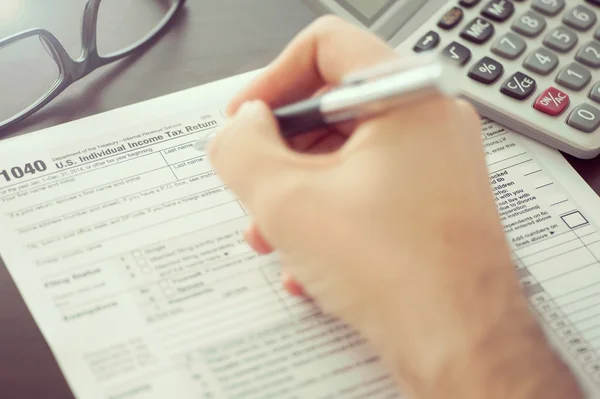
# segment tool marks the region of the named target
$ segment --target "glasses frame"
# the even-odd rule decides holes
[[[167,14],[147,36],[123,50],[104,56],[99,55],[97,45],[97,29],[99,8],[102,0],[88,0],[84,9],[82,27],[82,49],[80,57],[75,60],[70,56],[57,38],[50,32],[41,28],[35,28],[12,35],[0,41],[0,48],[30,37],[38,36],[47,49],[59,68],[59,75],[55,83],[33,104],[9,119],[0,122],[0,137],[3,130],[20,122],[37,112],[58,96],[67,88],[74,83],[82,79],[97,69],[108,64],[118,61],[134,53],[143,51],[150,45],[152,41],[169,27],[175,16],[183,7],[187,0],[172,0],[173,4]]]

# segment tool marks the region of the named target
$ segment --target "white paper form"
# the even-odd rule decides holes
[[[310,302],[286,295],[280,287],[278,265],[275,256],[256,256],[240,236],[249,221],[245,210],[214,174],[204,154],[191,149],[197,137],[223,124],[221,105],[251,74],[0,143],[0,253],[77,397],[84,398],[376,398],[400,397],[395,385],[362,338],[343,323],[319,311]],[[586,381],[593,386],[599,381],[600,317],[600,237],[590,221],[597,216],[579,208],[581,198],[600,209],[580,180],[569,181],[568,195],[560,179],[569,179],[572,169],[541,149],[528,150],[533,144],[486,121],[483,129],[491,180],[525,290],[542,321]],[[149,114],[166,116],[148,121]]]

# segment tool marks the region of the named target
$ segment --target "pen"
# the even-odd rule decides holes
[[[340,85],[327,93],[276,109],[273,112],[284,138],[291,138],[313,130],[349,121],[363,119],[409,103],[413,103],[435,95],[455,95],[457,90],[453,85],[452,75],[456,70],[437,56],[416,56],[387,63],[352,74],[343,79]],[[196,143],[196,149],[203,149],[213,134],[200,140]]]

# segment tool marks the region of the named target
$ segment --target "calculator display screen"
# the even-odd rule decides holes
[[[335,0],[362,23],[366,26],[369,27],[391,6],[395,3],[405,3],[409,0]]]

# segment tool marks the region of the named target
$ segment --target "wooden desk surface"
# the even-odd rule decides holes
[[[279,52],[292,37],[316,17],[300,0],[188,0],[185,11],[171,30],[146,52],[97,71],[69,89],[43,110],[11,132],[15,135],[25,133],[163,95],[264,66]],[[48,347],[35,324],[4,266],[0,264],[0,397],[15,399],[37,399],[72,398],[70,391]],[[8,21],[0,19],[0,37],[28,28],[43,27],[53,32],[63,43],[72,56],[78,56],[80,45],[80,21],[85,0],[9,0],[22,6],[18,17]],[[581,161],[568,158],[581,174],[600,194],[600,158],[593,161]],[[3,100],[0,95],[0,108]]]

